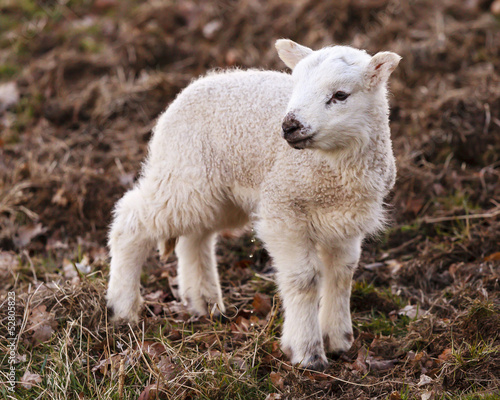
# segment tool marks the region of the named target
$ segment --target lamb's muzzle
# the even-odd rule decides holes
[[[287,141],[290,146],[297,149],[302,149],[306,147],[311,141],[313,135],[310,134],[310,130],[305,127],[301,122],[296,119],[295,114],[290,112],[285,117],[282,124],[282,134],[283,138]]]

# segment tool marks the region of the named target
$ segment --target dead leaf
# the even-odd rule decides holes
[[[48,325],[40,325],[34,332],[32,336],[32,340],[33,339],[35,343],[40,343],[48,341],[51,337],[54,331],[52,327]]]
[[[203,27],[202,32],[205,37],[206,38],[210,40],[214,38],[216,33],[222,28],[222,21],[218,20],[213,20],[209,22]]]
[[[20,227],[15,235],[14,234],[13,241],[14,245],[18,248],[22,248],[27,246],[31,241],[35,237],[46,232],[47,228],[44,228],[40,222],[36,224],[26,225]]]
[[[85,254],[82,258],[80,262],[76,262],[75,265],[79,272],[86,275],[90,273],[92,269],[90,265],[89,258],[87,254]]]
[[[240,340],[244,339],[248,333],[250,324],[249,320],[241,316],[240,316],[236,318],[236,321],[232,322],[231,323],[231,331],[235,339]]]
[[[167,296],[168,296],[165,292],[161,290],[157,290],[157,291],[151,293],[145,294],[144,298],[148,305],[152,310],[155,315],[159,315],[163,310],[163,303]]]
[[[157,398],[158,390],[158,384],[153,384],[146,386],[139,396],[138,400],[154,400]]]
[[[275,372],[271,372],[270,375],[270,379],[273,385],[279,389],[282,390],[284,389],[284,379],[280,373]]]
[[[426,313],[427,312],[420,307],[421,306],[415,305],[408,305],[398,311],[398,315],[404,315],[410,318],[410,319],[414,319],[418,317],[420,317]]]
[[[160,360],[157,365],[158,368],[163,378],[163,380],[168,381],[172,379],[176,376],[178,371],[178,367],[177,365],[173,363],[171,358],[167,356],[162,356]]]
[[[161,356],[166,353],[167,349],[166,348],[163,344],[159,342],[146,341],[142,344],[141,349],[143,353],[148,355],[151,359],[155,361],[159,361]]]
[[[57,191],[54,195],[51,200],[52,203],[64,208],[68,205],[68,199],[65,195],[66,191],[65,193],[64,187],[57,190]]]
[[[164,311],[169,315],[176,315],[175,319],[179,321],[185,321],[190,320],[191,316],[187,307],[182,303],[174,300],[174,301],[169,302],[164,304]]]
[[[399,361],[395,359],[390,360],[386,360],[376,359],[372,357],[368,357],[366,361],[368,365],[369,365],[371,370],[378,371],[385,371],[394,368],[396,363]]]
[[[117,0],[97,0],[93,2],[93,6],[96,10],[103,11],[108,10],[114,8],[119,5],[119,1]]]
[[[420,197],[415,197],[417,198],[412,198],[407,201],[406,207],[406,211],[413,213],[415,215],[417,215],[420,210],[421,210],[425,203],[425,199],[424,199]]]
[[[395,391],[390,394],[389,400],[401,400],[401,396],[399,392],[398,392]]]
[[[15,271],[14,270],[19,264],[18,258],[17,258],[16,254],[15,254],[11,252],[1,251],[0,254],[0,277],[7,277],[11,271]]]
[[[269,393],[265,399],[266,400],[280,400],[282,398],[281,394],[275,393],[271,393],[270,395]]]
[[[496,261],[500,260],[500,252],[496,252],[487,256],[484,260],[485,262]]]
[[[182,338],[182,334],[179,330],[175,329],[172,329],[168,337],[171,341],[175,341],[183,339]]]
[[[248,370],[248,366],[245,360],[239,357],[232,357],[231,360],[231,364],[233,367],[242,371],[246,371]]]
[[[105,374],[108,369],[108,365],[110,365],[112,371],[118,371],[120,362],[122,355],[120,354],[114,354],[109,357],[110,358],[105,358],[100,361],[92,368],[92,372],[96,372],[98,370],[103,374]]]
[[[452,349],[450,348],[446,348],[438,357],[438,359],[444,362],[445,361],[449,360],[452,356]]]
[[[493,15],[498,16],[496,17],[500,16],[500,0],[496,0],[491,4],[490,9]]]
[[[22,354],[22,355],[17,354],[16,357],[16,364],[22,362],[26,362],[27,360],[27,356],[26,354]]]
[[[255,311],[259,316],[264,317],[271,311],[272,306],[270,297],[264,294],[260,293],[256,293],[253,300],[252,305]]]
[[[12,106],[19,102],[19,92],[17,86],[15,82],[8,82],[0,85],[0,114]]]
[[[362,347],[358,352],[357,358],[353,364],[351,366],[352,369],[359,372],[364,375],[368,372],[368,367],[366,363],[366,359],[368,355],[368,351],[366,348]]]
[[[430,400],[434,397],[434,393],[430,391],[426,391],[421,394],[421,400]]]
[[[385,262],[389,271],[392,275],[396,275],[402,267],[402,263],[396,260],[392,259],[390,260],[385,261]]]
[[[157,290],[157,291],[149,293],[143,296],[146,301],[154,302],[158,302],[162,300],[165,296],[165,293],[161,290]]]
[[[78,277],[78,274],[72,261],[66,258],[64,258],[63,263],[63,274],[66,279],[72,279]]]
[[[122,185],[127,188],[132,186],[134,182],[135,176],[135,174],[133,173],[123,173],[119,175],[119,180]]]
[[[438,196],[442,196],[446,194],[446,190],[441,184],[437,183],[435,183],[434,185],[433,183],[433,187],[434,193]]]
[[[363,375],[367,373],[369,369],[376,371],[383,371],[394,368],[394,366],[399,361],[395,359],[389,360],[375,358],[373,352],[368,351],[366,348],[362,347],[358,352],[357,360],[351,365],[351,368],[362,373]]]
[[[28,370],[26,370],[24,374],[20,380],[21,386],[28,390],[32,388],[32,386],[38,384],[42,382],[42,379],[40,375],[36,373],[32,373]]]
[[[422,374],[418,383],[417,382],[417,386],[421,387],[422,386],[428,385],[428,384],[432,383],[433,379],[428,376],[424,374]]]
[[[46,306],[42,304],[32,310],[28,319],[30,326],[30,330],[34,331],[33,332],[32,337],[34,343],[40,343],[48,341],[51,337],[55,326],[56,326],[55,317],[53,314],[46,311]]]
[[[326,381],[330,380],[330,376],[321,372],[316,372],[306,371],[305,374],[308,378],[314,381],[319,382]]]
[[[271,353],[274,357],[279,358],[280,358],[283,356],[283,352],[281,351],[280,344],[278,341],[276,341],[272,343],[271,348]]]

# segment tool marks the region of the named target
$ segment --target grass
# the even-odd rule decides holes
[[[394,336],[399,337],[404,336],[407,332],[407,328],[411,320],[409,317],[402,315],[395,319],[391,319],[381,312],[374,312],[364,317],[357,317],[355,323],[358,330],[364,332],[369,332],[375,335]]]
[[[488,343],[483,340],[479,340],[473,343],[464,342],[460,344],[458,348],[452,348],[453,362],[458,368],[465,369],[472,369],[484,363],[484,361],[492,356],[500,355],[500,345],[495,345],[495,341],[493,340]]]
[[[495,70],[470,68],[459,53],[456,74],[440,66],[453,64],[456,51],[436,51],[425,48],[442,28],[448,42],[493,56],[496,31],[469,16],[463,21],[444,9],[448,23],[441,27],[432,16],[443,11],[435,2],[424,2],[425,8],[402,2],[395,25],[387,13],[388,32],[399,41],[380,42],[386,36],[372,30],[363,17],[379,15],[385,6],[358,10],[354,2],[328,14],[330,5],[307,0],[300,5],[266,2],[265,11],[253,14],[249,2],[214,5],[209,2],[151,4],[134,0],[100,11],[93,0],[51,2],[43,9],[37,0],[8,0],[0,6],[1,81],[27,77],[18,106],[4,114],[13,121],[0,140],[5,162],[0,169],[0,184],[17,179],[30,185],[20,191],[7,213],[0,213],[1,224],[14,229],[32,222],[25,211],[14,214],[20,207],[37,214],[48,231],[23,249],[16,249],[8,233],[0,230],[1,256],[8,250],[19,258],[19,265],[11,265],[6,278],[0,277],[0,301],[8,290],[16,291],[19,346],[18,380],[28,370],[42,378],[30,390],[17,385],[14,399],[136,399],[156,382],[163,382],[158,393],[142,397],[176,399],[264,399],[272,392],[287,398],[387,398],[395,390],[403,400],[420,399],[424,389],[416,386],[424,369],[434,377],[434,400],[499,400],[499,360],[497,263],[482,261],[484,256],[497,251],[498,218],[455,221],[453,215],[474,213],[480,204],[498,196],[495,168],[499,146],[492,144],[482,158],[489,164],[462,169],[449,154],[458,154],[452,143],[440,145],[436,156],[420,166],[408,152],[420,154],[436,129],[449,134],[441,116],[456,108],[452,100],[438,107],[433,100],[453,95],[452,75],[470,89],[455,100],[478,97],[472,108],[481,118],[463,121],[464,130],[470,123],[486,141],[485,119],[498,115],[497,93],[483,81],[484,70],[496,80]],[[370,49],[402,48],[403,62],[391,79],[394,100],[400,109],[391,120],[395,151],[398,156],[398,181],[392,202],[395,225],[381,239],[370,242],[363,253],[364,265],[389,258],[401,263],[400,271],[389,274],[384,268],[356,271],[361,280],[354,282],[352,298],[355,341],[353,348],[339,359],[332,358],[326,374],[309,373],[290,366],[278,346],[284,317],[276,301],[272,317],[263,317],[241,334],[233,330],[239,318],[253,319],[252,298],[257,291],[274,299],[277,289],[267,272],[270,258],[253,235],[221,242],[218,252],[225,299],[236,315],[227,321],[202,320],[164,311],[172,299],[167,278],[161,276],[163,265],[151,259],[141,278],[145,295],[161,290],[167,298],[156,312],[152,307],[144,311],[139,325],[113,327],[107,322],[104,295],[109,265],[91,254],[95,250],[103,250],[112,199],[124,190],[113,167],[119,159],[126,172],[137,171],[145,150],[145,124],[158,116],[148,100],[137,106],[140,119],[128,109],[110,112],[104,127],[96,117],[124,98],[122,84],[158,104],[168,104],[187,82],[212,66],[222,67],[229,63],[231,52],[241,53],[237,66],[279,69],[284,67],[272,52],[271,24],[284,36],[289,18],[300,14],[293,35],[308,37],[312,46],[319,47],[331,34],[347,44],[355,36]],[[87,97],[85,89],[97,81],[100,89],[87,121],[75,113],[78,123],[42,121],[43,95],[76,111]],[[41,304],[54,316],[53,334],[45,342],[34,344],[31,311]],[[369,350],[372,361],[395,361],[392,369],[380,372],[371,367],[362,373],[353,367],[361,349]],[[67,281],[63,267],[67,260],[80,263],[87,255],[95,272]],[[67,52],[75,52],[90,68],[60,79],[46,79],[64,72]],[[423,304],[430,314],[414,321],[396,312],[408,304]],[[156,69],[148,66],[159,45],[173,55]],[[214,39],[204,38],[203,27],[215,19],[225,26]],[[53,201],[54,187],[67,191],[68,203],[65,207]],[[406,96],[406,89],[431,87],[429,95]],[[448,272],[454,276],[435,287],[425,282]],[[71,157],[63,162],[57,150],[62,141]],[[424,356],[425,362],[412,364],[409,350]],[[149,342],[165,350],[161,355],[142,347]],[[274,385],[269,373],[280,373],[285,384]],[[154,79],[155,85],[144,88],[137,76]],[[98,204],[103,214],[89,213],[88,204]],[[335,18],[322,26],[322,16],[333,14],[347,20]],[[5,379],[6,358],[1,358],[0,381]],[[101,70],[99,64],[116,58],[117,64]],[[454,349],[449,360],[439,360],[443,350]],[[0,307],[0,333],[4,329],[5,309]],[[425,223],[425,218],[449,218],[445,222]],[[0,354],[6,354],[6,341],[0,337]],[[419,26],[415,40],[406,30]],[[0,398],[9,398],[4,386],[0,384]],[[21,164],[29,165],[30,176],[20,171]],[[457,274],[448,266],[460,262]],[[414,46],[423,51],[414,57]],[[47,178],[38,171],[52,171]],[[489,130],[497,129],[492,118]],[[466,43],[460,39],[468,31]]]
[[[32,125],[36,118],[40,115],[43,102],[43,95],[39,93],[29,97],[22,97],[17,104],[15,108],[16,118],[14,125],[14,130],[19,133],[24,131],[28,126]],[[20,140],[20,136],[17,136],[17,139],[11,139],[10,144],[15,143],[14,140]]]
[[[500,392],[496,393],[486,393],[479,391],[475,392],[477,393],[473,393],[467,392],[469,393],[455,394],[445,394],[441,396],[436,397],[436,400],[500,400]]]
[[[0,81],[4,80],[8,80],[14,77],[19,71],[19,67],[13,64],[5,63],[0,65]]]
[[[137,398],[145,387],[162,377],[169,383],[161,388],[161,392],[168,398],[178,398],[182,392],[194,399],[264,399],[267,394],[275,390],[267,374],[263,372],[259,361],[252,366],[252,353],[243,350],[236,350],[232,355],[212,349],[201,351],[200,342],[196,343],[193,330],[189,329],[185,331],[182,341],[173,342],[166,338],[149,337],[144,330],[139,327],[117,333],[110,327],[108,331],[99,334],[86,328],[81,319],[75,320],[69,319],[61,322],[59,327],[49,342],[33,347],[20,343],[18,350],[20,355],[29,355],[26,360],[17,365],[18,379],[26,369],[33,373],[39,374],[42,381],[29,390],[18,386],[14,398],[19,399],[57,399],[81,398],[124,399]],[[142,340],[157,343],[165,348],[172,361],[169,365],[173,373],[162,371],[157,358],[139,351]],[[94,366],[113,353],[119,360],[112,364],[96,370]],[[260,338],[256,335],[250,339],[246,346],[261,349]],[[121,395],[119,394],[120,382],[124,383]],[[124,367],[119,366],[124,359]]]

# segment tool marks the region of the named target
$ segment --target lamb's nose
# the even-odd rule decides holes
[[[292,135],[303,127],[302,124],[292,117],[288,116],[283,120],[282,127],[285,140],[286,139],[292,136]]]

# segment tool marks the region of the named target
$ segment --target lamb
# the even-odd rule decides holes
[[[193,313],[199,315],[225,311],[214,253],[216,233],[223,229],[239,227],[250,221],[273,259],[285,316],[281,340],[282,348],[293,364],[320,371],[328,366],[325,352],[340,353],[348,350],[354,341],[349,306],[352,277],[360,256],[362,239],[384,227],[384,198],[395,183],[395,165],[390,136],[386,82],[401,58],[393,52],[380,52],[372,57],[364,51],[345,46],[332,46],[315,51],[284,38],[275,43],[279,56],[293,74],[272,71],[240,70],[211,73],[191,83],[160,116],[150,143],[148,156],[137,184],[117,202],[109,237],[111,261],[107,302],[117,320],[137,321],[142,302],[139,279],[142,265],[154,245],[160,242],[165,252],[174,249],[178,258],[178,278],[181,299]]]

